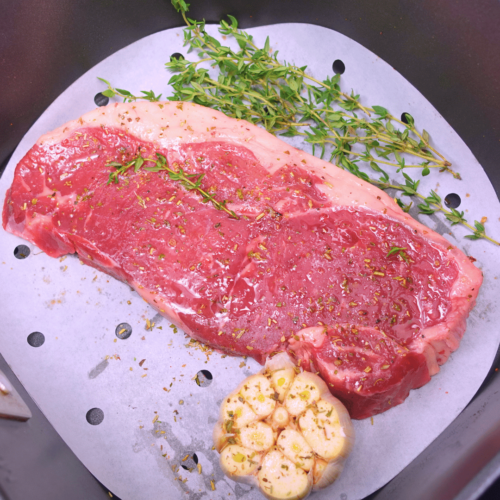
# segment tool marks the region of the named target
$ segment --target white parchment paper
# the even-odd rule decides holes
[[[13,256],[13,249],[24,241],[0,230],[0,302],[1,306],[0,351],[52,424],[91,472],[122,499],[177,499],[262,498],[257,491],[225,479],[219,468],[217,454],[212,449],[211,434],[222,398],[245,377],[261,368],[255,362],[213,354],[208,357],[199,349],[185,347],[188,341],[182,332],[175,333],[166,320],[154,312],[129,287],[79,263],[76,258],[51,259],[29,244],[32,252],[29,258],[20,261]],[[355,422],[357,441],[342,477],[330,488],[314,495],[315,499],[359,500],[379,488],[397,474],[443,431],[473,397],[488,371],[499,344],[499,249],[486,241],[469,242],[464,227],[451,227],[439,217],[420,216],[421,220],[475,257],[486,278],[461,346],[428,385],[412,393],[404,404],[371,419]],[[464,178],[460,182],[443,173],[421,178],[422,192],[434,189],[443,197],[450,192],[458,193],[469,221],[488,215],[487,230],[494,237],[500,237],[499,204],[488,178],[466,145],[421,94],[395,70],[355,42],[334,31],[312,25],[288,24],[249,29],[261,47],[268,33],[283,59],[308,65],[310,73],[321,79],[332,73],[332,61],[340,58],[347,67],[341,81],[344,90],[356,89],[365,104],[386,106],[395,116],[408,111],[429,132],[438,150],[442,151]],[[167,83],[170,77],[163,65],[175,51],[186,54],[180,29],[172,29],[144,38],[104,60],[69,87],[37,121],[17,148],[0,182],[0,201],[11,184],[15,165],[42,134],[94,108],[93,96],[104,89],[97,75],[135,93],[151,89],[169,96]],[[187,452],[196,452],[203,474],[177,468]],[[86,412],[96,406],[104,411],[104,421],[96,427],[86,423]],[[213,382],[207,387],[199,387],[192,379],[201,368],[213,373]],[[134,328],[128,340],[117,340],[114,333],[117,325],[125,320]],[[25,339],[33,330],[45,333],[45,345],[33,349]],[[146,318],[157,323],[153,331],[146,331]]]

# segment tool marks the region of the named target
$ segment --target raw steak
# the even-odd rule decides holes
[[[400,210],[387,194],[329,163],[295,149],[259,128],[198,105],[169,102],[159,103],[114,104],[93,111],[41,138],[18,165],[3,210],[3,228],[32,242],[52,257],[77,252],[82,261],[130,284],[150,304],[192,337],[232,355],[250,355],[262,363],[270,353],[287,349],[306,369],[320,372],[334,394],[346,404],[353,418],[365,418],[400,404],[412,389],[425,385],[458,346],[482,281],[481,273],[462,252]],[[144,157],[165,154],[170,166],[191,173],[205,173],[201,186],[241,216],[237,221],[168,178],[165,172],[130,171],[116,184],[107,185],[111,161],[126,162],[139,153]],[[407,257],[397,253],[387,256],[392,247],[404,247]]]

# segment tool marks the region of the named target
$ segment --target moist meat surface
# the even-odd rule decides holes
[[[269,353],[286,350],[308,369],[318,371],[355,418],[363,418],[385,410],[405,400],[410,390],[425,384],[458,343],[481,282],[480,273],[457,249],[401,212],[386,195],[332,166],[294,149],[253,126],[196,105],[187,112],[174,103],[161,105],[161,116],[182,124],[173,133],[168,125],[155,135],[148,131],[148,120],[159,122],[158,115],[147,115],[153,105],[111,105],[99,124],[98,109],[93,118],[74,122],[39,141],[19,164],[4,207],[4,228],[29,240],[53,257],[76,251],[83,261],[131,284],[153,306],[195,338],[230,354],[252,356],[262,363]],[[202,187],[219,201],[228,200],[228,206],[240,216],[237,221],[170,179],[166,172],[130,171],[116,184],[108,184],[109,161],[127,162],[140,153],[145,159],[163,153],[172,169],[182,168],[188,173],[203,173]],[[254,135],[250,141],[202,124],[213,117],[229,130],[243,126]],[[376,203],[345,203],[348,190],[358,196],[364,187]],[[206,137],[188,133],[206,128]],[[404,252],[387,255],[393,247],[404,248]],[[336,189],[346,191],[339,196],[329,194]],[[179,137],[179,129],[189,132]]]

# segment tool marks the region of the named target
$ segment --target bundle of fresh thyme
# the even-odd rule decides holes
[[[474,227],[464,219],[464,212],[445,208],[440,197],[432,190],[427,197],[418,192],[420,180],[414,180],[406,173],[407,169],[420,169],[421,175],[426,176],[433,169],[448,173],[460,180],[460,175],[451,169],[451,163],[430,145],[429,134],[424,130],[418,131],[411,115],[405,113],[404,122],[392,115],[382,106],[365,107],[359,102],[360,95],[343,93],[339,85],[340,74],[321,81],[307,74],[306,66],[300,67],[278,60],[278,52],[271,53],[269,37],[261,50],[256,46],[251,35],[238,29],[238,23],[234,17],[228,15],[230,22],[221,21],[219,31],[222,35],[234,37],[240,48],[236,52],[205,32],[205,23],[187,18],[189,5],[183,0],[172,0],[172,4],[183,17],[186,24],[183,43],[199,53],[200,59],[194,62],[181,58],[173,58],[165,66],[175,72],[170,81],[174,91],[169,100],[190,101],[219,110],[229,116],[246,120],[265,127],[269,132],[288,137],[300,136],[312,146],[312,152],[324,159],[327,154],[330,161],[382,189],[391,189],[401,192],[402,196],[420,198],[419,213],[430,215],[441,211],[452,225],[461,224],[473,232],[465,238],[474,239],[486,239],[498,245],[497,241],[487,236],[482,222],[475,221]],[[161,98],[150,91],[142,91],[143,96],[135,96],[128,91],[112,87],[110,83],[103,80],[109,87],[102,94],[112,97],[116,95],[130,102],[140,99],[157,101]],[[405,184],[391,182],[388,174],[380,165],[394,166],[404,177]],[[212,77],[202,63],[206,63],[219,69],[218,77]],[[376,178],[358,168],[364,164],[369,165],[372,171],[380,175]],[[396,199],[403,210],[408,211],[411,205]],[[416,158],[415,162],[407,164],[406,157]]]

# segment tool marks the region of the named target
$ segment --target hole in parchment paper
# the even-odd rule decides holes
[[[18,245],[14,250],[14,256],[18,259],[22,259],[20,260],[27,258],[30,254],[30,248],[25,245]]]
[[[33,332],[28,335],[27,340],[28,344],[33,347],[39,347],[43,345],[45,341],[45,337],[43,333],[39,332]]]
[[[116,336],[120,339],[126,339],[130,337],[132,333],[132,327],[127,323],[121,323],[116,327],[115,332]]]
[[[210,371],[206,370],[202,370],[198,371],[197,376],[195,379],[196,383],[201,387],[205,387],[209,386],[212,382],[213,380],[213,376]]]
[[[335,60],[333,63],[332,68],[335,74],[343,74],[345,71],[345,64],[340,60]]]
[[[401,121],[406,124],[409,124],[409,121],[407,115],[411,118],[410,119],[414,121],[412,115],[406,112],[403,112],[401,115]]]
[[[101,424],[104,418],[104,412],[99,408],[92,408],[87,412],[86,417],[87,422],[92,425],[97,425]]]
[[[100,92],[95,95],[94,100],[95,104],[100,107],[102,106],[106,106],[109,102],[109,97],[105,96]]]
[[[182,460],[181,465],[185,470],[194,469],[198,463],[198,458],[196,454],[196,453],[189,452],[185,452],[182,456]]]
[[[175,53],[170,56],[170,59],[171,63],[174,59],[178,60],[180,60],[184,59],[184,56],[180,53]]]
[[[461,199],[459,195],[455,193],[451,193],[446,196],[444,200],[447,207],[455,209],[459,207],[461,203]]]

